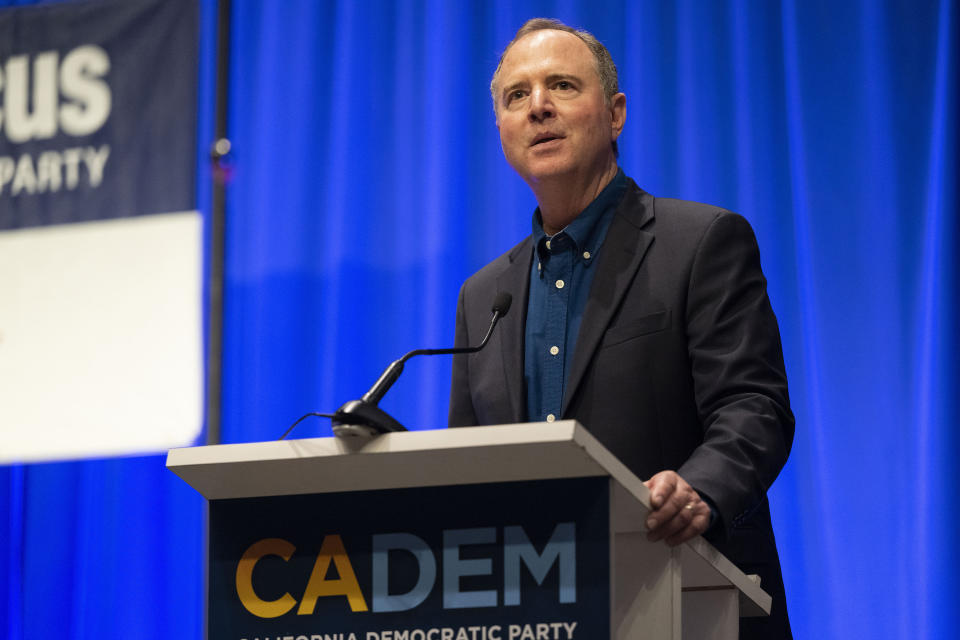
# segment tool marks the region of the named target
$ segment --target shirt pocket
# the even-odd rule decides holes
[[[641,336],[652,334],[669,328],[671,321],[671,311],[666,309],[621,323],[609,329],[606,333],[601,344],[601,348],[613,346]]]

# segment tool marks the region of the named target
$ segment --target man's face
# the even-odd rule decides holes
[[[556,30],[540,30],[527,35],[513,45],[504,57],[496,83],[497,99],[496,112],[502,147],[508,162],[531,186],[545,179],[559,177],[575,180],[588,180],[604,173],[615,160],[611,146],[621,130],[625,116],[625,97],[619,93],[608,103],[605,99],[593,56],[586,44],[573,34]]]

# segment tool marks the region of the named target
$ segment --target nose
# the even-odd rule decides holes
[[[541,122],[555,115],[555,107],[552,102],[552,97],[549,91],[544,87],[538,87],[533,90],[530,96],[528,118],[534,122]]]

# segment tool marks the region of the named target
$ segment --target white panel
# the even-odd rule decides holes
[[[738,595],[736,588],[732,587],[715,590],[683,590],[682,595],[682,640],[736,640],[739,634]]]
[[[649,542],[643,532],[614,534],[614,560],[610,567],[614,577],[614,607],[612,635],[617,640],[631,640],[641,638],[645,640],[681,640],[681,568],[678,548],[671,548],[661,542]]]
[[[0,463],[156,452],[192,443],[200,433],[203,413],[202,337],[201,332],[202,226],[198,211],[167,214],[0,232]]]

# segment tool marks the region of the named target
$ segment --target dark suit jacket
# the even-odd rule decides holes
[[[747,221],[736,214],[697,203],[654,198],[629,181],[628,191],[618,207],[597,260],[596,272],[570,367],[561,419],[577,419],[642,480],[664,469],[673,469],[713,503],[720,517],[706,537],[747,573],[759,573],[777,608],[759,638],[789,637],[778,558],[765,493],[787,459],[794,431],[777,323],[769,302],[754,235]],[[467,280],[459,296],[456,330],[456,346],[478,343],[490,323],[492,299],[501,291],[512,293],[514,311],[506,316],[483,352],[454,358],[449,421],[450,427],[525,422],[524,327],[533,247],[529,237]]]

